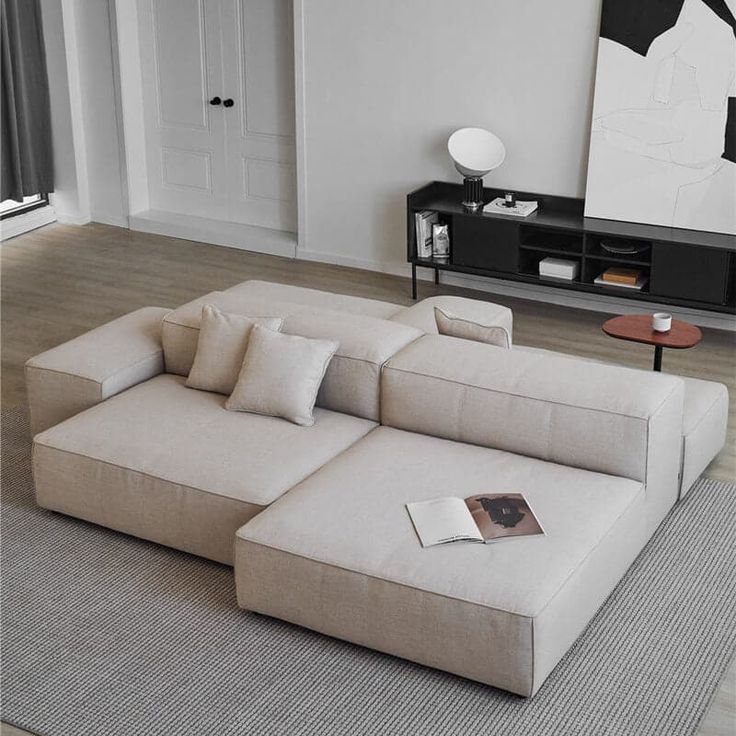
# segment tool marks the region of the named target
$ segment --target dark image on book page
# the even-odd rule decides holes
[[[465,503],[484,541],[488,542],[506,538],[544,534],[542,527],[522,494],[518,493],[495,493],[474,495],[465,499]]]

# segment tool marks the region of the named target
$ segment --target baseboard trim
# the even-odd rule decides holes
[[[148,210],[131,214],[129,218],[129,226],[131,230],[146,232],[249,251],[290,258],[294,258],[296,254],[296,233],[279,231],[266,228],[221,221],[156,210]]]
[[[108,215],[97,213],[93,213],[91,217],[91,222],[118,227],[127,228],[129,227],[128,219],[129,218],[117,215]]]
[[[87,214],[83,214],[66,212],[61,212],[57,210],[57,221],[63,224],[79,226],[91,223],[91,217]]]
[[[410,276],[410,267],[406,264],[399,262],[377,262],[338,255],[332,253],[316,251],[298,248],[296,254],[296,259],[342,266],[392,275],[404,277]]]

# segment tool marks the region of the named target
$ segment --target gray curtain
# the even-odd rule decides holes
[[[53,191],[53,167],[48,80],[43,39],[40,0],[0,0],[0,169],[1,173],[0,200],[11,199],[19,201],[25,196]]]

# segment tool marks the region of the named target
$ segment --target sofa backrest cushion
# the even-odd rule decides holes
[[[484,325],[502,327],[508,334],[510,347],[513,325],[513,314],[509,308],[495,303],[455,296],[441,295],[424,299],[407,308],[401,310],[390,318],[393,321],[412,326],[427,334],[438,334],[438,328],[435,316],[436,307],[459,318]]]
[[[317,398],[317,405],[375,421],[380,421],[380,381],[382,367],[393,355],[423,335],[420,331],[411,327],[376,318],[327,310],[306,310],[285,316],[281,332],[313,338],[330,339],[339,341],[339,347],[328,368]]]
[[[671,400],[667,420],[675,425],[682,420],[682,381],[675,377],[577,360],[571,357],[516,351],[440,335],[426,335],[394,356],[384,367],[382,382],[382,423],[388,426],[512,452],[645,482],[651,446],[649,435],[652,418]],[[678,457],[668,459],[676,466]]]
[[[415,328],[386,320],[354,313],[341,312],[285,301],[279,301],[265,295],[244,293],[236,290],[229,290],[224,292],[213,292],[180,307],[169,314],[163,323],[162,334],[166,371],[180,375],[189,375],[196,351],[202,308],[205,304],[212,304],[224,312],[253,317],[279,317],[283,319],[282,332],[310,338],[336,340],[340,345],[328,368],[317,399],[317,406],[377,421],[380,417],[380,380],[381,366],[393,355],[423,334]]]
[[[249,280],[227,289],[225,293],[238,295],[266,300],[293,303],[308,307],[326,309],[384,319],[388,319],[406,309],[398,304],[372,299],[333,293],[319,290],[279,283],[254,280]]]

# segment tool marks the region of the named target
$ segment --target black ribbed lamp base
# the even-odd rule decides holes
[[[465,208],[472,211],[475,211],[483,206],[483,181],[481,177],[464,177],[464,199],[462,203]]]

